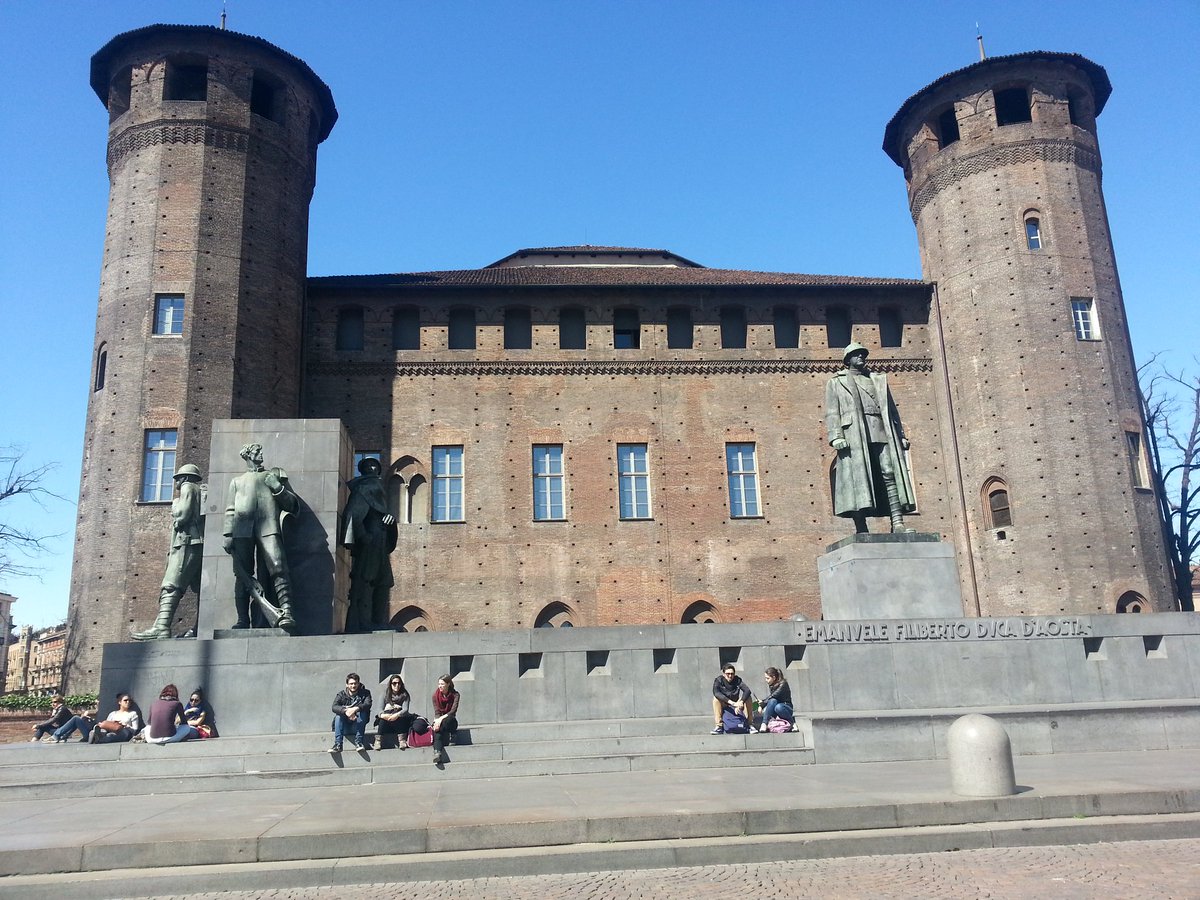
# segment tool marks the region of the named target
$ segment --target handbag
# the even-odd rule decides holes
[[[194,726],[198,732],[200,737],[205,739],[213,737],[213,731],[211,726],[203,724]]]
[[[126,727],[122,723],[111,720],[104,720],[97,723],[96,727],[105,732],[113,733],[117,732]]]
[[[767,724],[766,729],[772,733],[789,733],[792,729],[792,724],[785,719],[778,717],[772,717]]]
[[[423,717],[417,717],[413,723],[407,738],[408,747],[417,748],[431,746],[433,742],[433,732],[429,725],[429,722]]]

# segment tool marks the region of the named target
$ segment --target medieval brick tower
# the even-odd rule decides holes
[[[308,209],[315,182],[316,149],[338,117],[329,89],[305,63],[260,39],[209,27],[156,25],[119,35],[92,57],[91,85],[110,112],[107,161],[111,185],[99,297],[91,394],[88,410],[69,614],[72,640],[67,666],[67,683],[95,684],[103,643],[127,639],[130,625],[151,619],[157,607],[174,469],[185,461],[206,467],[213,418],[297,415],[300,400],[302,325],[307,256]],[[178,618],[194,622],[194,601]]]
[[[1171,593],[1161,528],[1148,476],[1135,370],[1102,191],[1096,120],[1112,90],[1103,68],[1074,54],[1031,52],[985,60],[936,80],[907,101],[887,126],[883,149],[904,169],[926,280],[937,282],[931,326],[943,347],[945,429],[941,437],[947,459],[957,460],[960,495],[956,539],[968,552],[959,561],[982,615],[1064,611],[1071,613],[1131,611],[1168,603]]]

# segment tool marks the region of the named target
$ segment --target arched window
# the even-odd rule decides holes
[[[1026,213],[1024,217],[1024,227],[1027,244],[1027,248],[1031,250],[1039,250],[1043,249],[1044,243],[1039,213],[1035,210],[1031,210]]]
[[[692,349],[694,345],[692,310],[688,307],[682,306],[668,307],[667,314],[667,349]]]
[[[547,605],[538,613],[534,624],[534,628],[553,628],[574,627],[574,615],[571,609],[564,603],[556,601]]]
[[[681,624],[700,624],[717,623],[719,620],[713,605],[705,601],[696,601],[685,609],[680,620]]]
[[[1145,597],[1134,591],[1129,591],[1122,594],[1118,599],[1116,605],[1116,613],[1141,613],[1151,611]]]
[[[361,351],[364,347],[364,310],[360,307],[343,307],[338,310],[336,329],[336,350],[341,351]]]
[[[504,310],[503,329],[504,349],[532,349],[532,327],[530,310],[525,307],[509,307]]]
[[[720,321],[721,347],[727,349],[741,349],[746,347],[747,329],[745,309],[740,306],[728,305],[720,308]]]
[[[433,630],[431,621],[427,613],[418,606],[407,606],[399,611],[391,618],[390,623],[398,632],[413,633],[425,632]]]
[[[394,309],[393,313],[392,334],[392,345],[394,350],[419,350],[421,341],[420,324],[420,310],[414,306],[402,306]]]
[[[423,466],[413,456],[404,456],[391,466],[388,482],[389,501],[400,523],[406,525],[427,523],[429,501],[427,475]]]
[[[988,529],[993,529],[1009,527],[1013,524],[1011,513],[1011,507],[1007,483],[1001,478],[991,478],[985,483],[982,494],[984,518]]]
[[[799,324],[796,309],[791,306],[776,306],[773,311],[773,325],[775,348],[790,349],[799,347]]]
[[[559,315],[559,349],[586,349],[587,334],[586,327],[586,317],[583,309],[578,307],[567,307],[560,310]]]
[[[476,349],[476,314],[474,308],[457,307],[450,310],[448,325],[448,349]]]
[[[104,388],[106,379],[107,355],[107,344],[103,341],[97,349],[95,367],[94,391],[99,391]]]

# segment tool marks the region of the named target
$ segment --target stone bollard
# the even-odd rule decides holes
[[[968,714],[957,719],[948,729],[947,740],[953,792],[959,795],[974,797],[991,797],[1008,796],[1016,793],[1010,740],[1003,727],[993,719],[980,714]]]

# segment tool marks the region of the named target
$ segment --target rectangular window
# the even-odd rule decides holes
[[[651,515],[648,462],[648,448],[646,444],[617,444],[619,495],[619,517],[623,520],[650,519]]]
[[[1075,332],[1077,339],[1082,341],[1099,340],[1100,336],[1099,326],[1093,299],[1089,298],[1072,298],[1072,313]]]
[[[640,318],[637,309],[616,309],[613,314],[613,343],[614,349],[638,349],[640,345]]]
[[[1133,475],[1134,486],[1138,488],[1149,488],[1150,484],[1142,445],[1141,434],[1135,431],[1126,431],[1128,453]]]
[[[154,308],[154,324],[153,333],[157,335],[181,335],[183,330],[184,296],[180,294],[156,294]]]
[[[539,521],[565,520],[563,458],[562,445],[534,445],[532,455],[534,520]]]
[[[168,502],[172,500],[177,440],[177,432],[174,428],[165,430],[149,430],[145,432],[144,455],[141,501],[150,503],[157,502]]]
[[[463,506],[463,446],[444,446],[432,448],[433,483],[432,500],[432,522],[465,522]]]
[[[730,516],[736,518],[760,516],[757,476],[756,447],[754,443],[731,443],[726,445],[726,456],[729,486]]]

